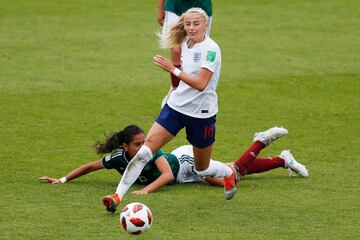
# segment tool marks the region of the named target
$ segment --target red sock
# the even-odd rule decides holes
[[[174,75],[175,74],[170,73],[171,83],[171,84],[173,88],[177,88],[179,84],[180,80],[179,78]],[[180,64],[179,66],[175,65],[176,68],[180,68],[181,66]]]
[[[234,163],[237,167],[241,176],[243,176],[247,174],[249,166],[251,166],[256,157],[265,146],[265,144],[259,141],[257,141],[252,144],[252,146],[244,153],[243,153],[241,157],[236,161]]]
[[[252,161],[250,167],[249,165],[247,171],[246,175],[247,174],[259,173],[271,170],[276,168],[283,167],[284,167],[285,162],[284,159],[283,159],[279,157],[269,157],[267,158],[257,158]]]

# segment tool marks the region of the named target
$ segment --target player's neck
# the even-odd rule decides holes
[[[191,39],[188,40],[187,44],[188,48],[192,48],[195,44],[203,42],[206,38],[206,35],[203,35],[199,40]]]

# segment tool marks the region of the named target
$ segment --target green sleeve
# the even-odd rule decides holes
[[[165,152],[160,149],[153,157],[151,160],[151,161],[156,162],[157,159],[165,155],[166,155]]]
[[[102,163],[105,169],[115,169],[119,171],[122,174],[126,168],[128,161],[125,156],[125,151],[122,149],[117,149],[112,153],[107,155],[102,158]]]

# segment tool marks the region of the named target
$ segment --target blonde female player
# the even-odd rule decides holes
[[[210,0],[159,0],[157,15],[157,19],[159,23],[162,28],[162,36],[165,37],[170,29],[176,24],[181,15],[189,9],[193,7],[199,7],[203,9],[207,13],[208,17],[208,25],[206,31],[206,35],[210,36],[211,23],[212,19],[212,1]],[[170,49],[170,58],[175,67],[180,68],[181,66],[181,46],[177,46]],[[165,105],[168,99],[171,92],[176,89],[179,84],[180,80],[174,74],[170,73],[171,85],[169,91],[162,101],[161,108]]]
[[[183,70],[176,68],[171,61],[162,56],[158,55],[153,58],[154,64],[178,77],[181,81],[176,90],[172,92],[166,104],[162,109],[158,117],[151,127],[143,145],[135,156],[129,163],[114,194],[103,197],[102,201],[108,211],[114,212],[125,194],[137,178],[146,164],[160,148],[170,141],[184,127],[186,131],[187,139],[192,146],[195,165],[194,171],[201,177],[210,177],[223,178],[224,184],[224,195],[226,199],[231,199],[237,191],[237,182],[239,178],[234,166],[227,166],[219,162],[211,161],[212,145],[215,140],[215,129],[216,115],[218,111],[218,103],[216,91],[221,69],[221,51],[217,44],[205,34],[208,24],[208,15],[200,8],[191,8],[182,15],[176,25],[170,29],[168,36],[163,39],[162,46],[170,48],[181,45]],[[280,130],[273,133],[276,138],[285,134],[279,127]],[[256,149],[264,148],[265,144],[259,144]]]

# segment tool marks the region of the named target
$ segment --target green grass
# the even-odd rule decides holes
[[[285,170],[279,169],[259,175],[248,176],[240,185],[239,192],[232,201],[224,201],[221,188],[193,184],[166,187],[155,193],[145,196],[126,195],[124,203],[139,201],[146,203],[153,212],[155,220],[151,230],[142,236],[134,237],[121,232],[117,216],[107,215],[100,203],[101,197],[115,190],[119,177],[115,171],[100,171],[64,185],[56,186],[38,183],[37,177],[44,175],[60,177],[77,166],[97,158],[90,145],[96,140],[102,139],[104,132],[121,129],[128,124],[135,123],[148,130],[159,111],[159,103],[168,90],[168,75],[153,66],[151,59],[157,53],[168,55],[167,51],[158,48],[154,33],[158,28],[155,17],[156,1],[20,1],[0,1],[0,180],[0,239],[189,239],[359,239],[360,235],[358,220],[360,216],[359,145],[360,127],[360,57],[359,2],[334,0],[320,1],[244,1],[214,0],[214,18],[211,35],[221,46],[223,57],[222,75],[218,90],[220,102],[214,158],[227,162],[234,160],[251,142],[253,133],[276,125],[283,125],[289,129],[289,135],[267,148],[261,156],[276,155],[282,150],[290,148],[296,157],[310,169],[310,179],[288,178]],[[187,142],[182,133],[164,148],[168,150]]]

